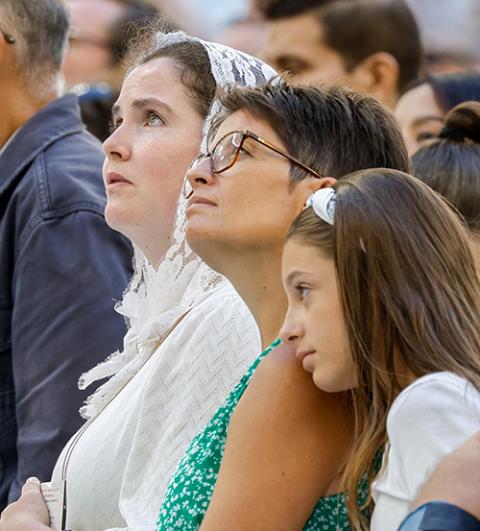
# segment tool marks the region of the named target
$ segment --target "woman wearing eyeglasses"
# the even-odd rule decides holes
[[[281,83],[251,90],[230,90],[219,98],[224,110],[209,131],[207,151],[196,159],[188,173],[187,238],[193,249],[211,266],[229,279],[250,308],[260,329],[264,350],[207,425],[191,443],[167,489],[157,524],[157,531],[172,529],[212,531],[221,529],[278,530],[306,529],[331,531],[350,529],[344,501],[338,487],[338,478],[351,442],[353,420],[349,395],[321,393],[309,380],[290,349],[276,340],[286,309],[286,302],[282,287],[280,262],[284,239],[289,226],[313,191],[332,182],[354,168],[376,165],[408,169],[408,160],[400,133],[389,114],[373,99],[340,89],[294,88]],[[366,500],[366,484],[361,484],[361,499]]]

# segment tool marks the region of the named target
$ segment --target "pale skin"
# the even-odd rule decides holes
[[[295,358],[293,349],[284,345],[271,352],[260,364],[231,418],[226,446],[215,489],[201,529],[207,531],[230,529],[241,530],[288,530],[302,528],[320,497],[336,491],[338,474],[351,441],[352,418],[348,401],[344,395],[321,393]],[[259,327],[264,348],[277,337],[286,309],[286,300],[281,283],[281,258],[284,237],[291,222],[302,209],[307,197],[317,188],[330,185],[334,179],[307,177],[292,187],[289,178],[289,161],[248,139],[245,146],[248,153],[242,153],[234,166],[220,175],[211,174],[208,161],[204,161],[187,175],[193,190],[188,216],[187,237],[191,245],[206,261],[228,277],[251,310]],[[285,151],[285,147],[276,133],[265,123],[240,110],[225,119],[211,145],[229,131],[249,129]],[[211,204],[196,203],[201,198]]]
[[[158,263],[170,244],[169,236],[173,225],[178,197],[182,188],[183,178],[191,161],[197,153],[200,145],[203,120],[194,107],[190,97],[180,80],[174,63],[168,58],[158,58],[136,68],[126,79],[114,108],[114,130],[103,146],[107,157],[104,166],[104,177],[107,193],[106,219],[111,227],[121,232],[138,246],[153,265]],[[38,482],[32,482],[25,486],[21,498],[6,509],[0,521],[0,531],[48,531],[49,520]]]
[[[383,104],[392,108],[397,100],[397,87],[399,72],[398,62],[390,53],[380,51],[371,55],[348,71],[340,53],[325,43],[321,22],[311,12],[267,22],[261,56],[278,71],[287,74],[292,83],[312,85],[327,84],[327,85],[342,84],[375,97]]]

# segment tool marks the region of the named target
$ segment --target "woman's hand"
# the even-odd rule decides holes
[[[29,478],[23,487],[21,497],[15,502],[9,505],[2,513],[0,520],[0,531],[54,531],[49,526],[49,514],[40,489],[40,481],[36,478]]]

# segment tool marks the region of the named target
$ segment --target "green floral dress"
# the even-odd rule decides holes
[[[259,363],[281,340],[276,340],[258,357],[228,397],[224,405],[219,408],[204,430],[195,437],[188,448],[167,488],[162,504],[156,526],[156,531],[170,531],[174,530],[191,531],[199,529],[211,499],[222,459],[231,415],[246,389]],[[343,495],[340,494],[319,499],[309,519],[302,530],[306,531],[348,531],[350,528]],[[367,486],[365,481],[361,486],[361,504],[366,500]]]

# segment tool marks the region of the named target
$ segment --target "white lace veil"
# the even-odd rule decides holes
[[[179,200],[172,244],[158,268],[151,265],[139,249],[135,247],[134,274],[121,302],[116,306],[116,310],[125,317],[129,328],[124,340],[124,350],[115,352],[102,363],[81,376],[78,387],[83,390],[94,382],[107,377],[112,377],[89,397],[79,413],[87,419],[96,415],[137,371],[158,346],[161,339],[182,315],[221,282],[227,282],[223,277],[212,270],[195,255],[188,245],[185,238],[186,220],[185,212],[186,202],[182,195]],[[156,50],[177,43],[189,41],[199,42],[207,51],[213,76],[218,88],[233,83],[243,86],[254,86],[262,84],[277,74],[273,69],[258,59],[220,44],[204,41],[181,32],[156,34]],[[220,110],[220,104],[214,100],[205,123],[202,149],[205,148],[207,133],[213,118]]]

